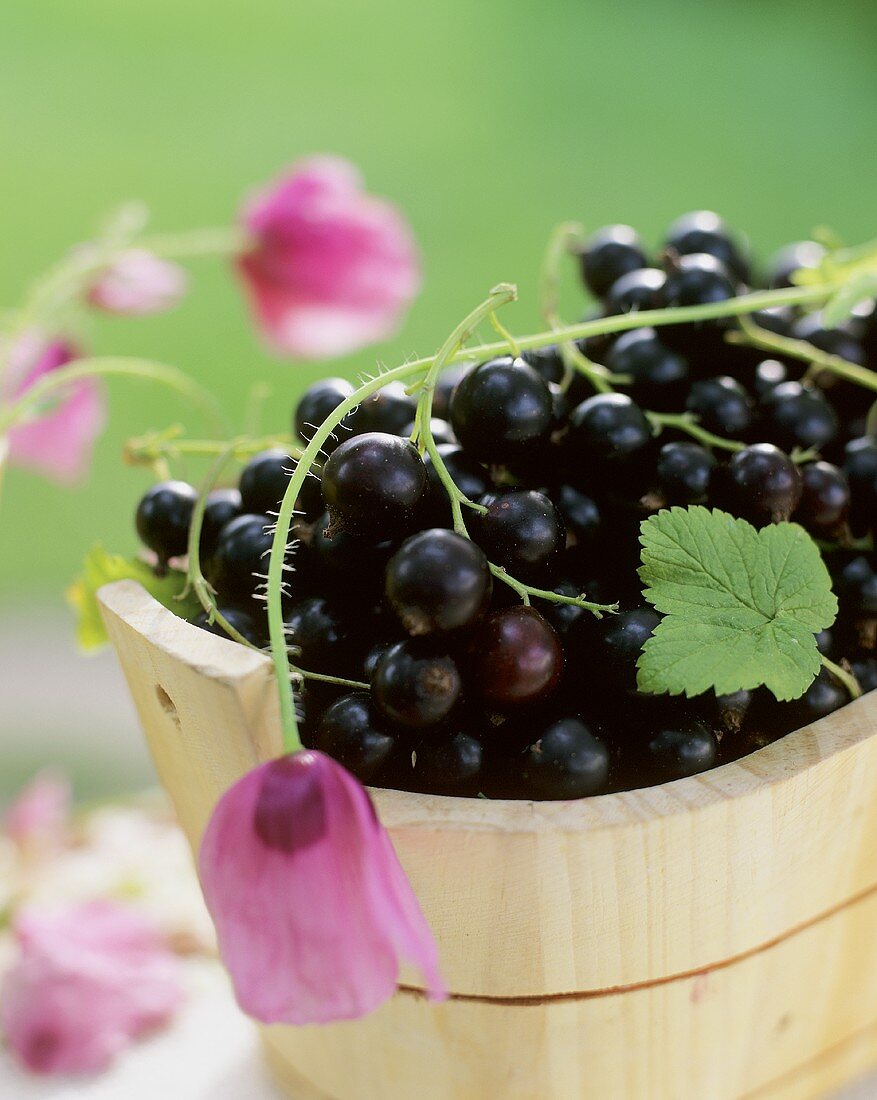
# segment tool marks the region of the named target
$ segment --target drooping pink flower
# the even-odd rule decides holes
[[[357,1018],[375,1009],[396,990],[400,957],[420,967],[433,997],[443,997],[444,989],[438,970],[436,945],[388,837],[364,788],[343,768],[321,752],[305,751],[256,767],[224,794],[215,809],[202,842],[199,863],[202,887],[217,930],[220,953],[232,977],[238,1002],[248,1014],[266,1023],[310,1024]]]
[[[139,316],[161,312],[174,306],[185,294],[188,284],[186,273],[177,265],[161,258],[145,249],[130,249],[119,256],[100,276],[88,291],[88,300],[97,307],[111,313],[124,315]]]
[[[180,965],[150,923],[128,906],[104,900],[53,912],[24,911],[18,917],[15,932],[22,954],[3,979],[0,1018],[9,1046],[24,1066],[37,1073],[86,1073],[101,1070],[134,1039],[167,1022],[182,1000]]]
[[[38,774],[24,787],[13,802],[8,807],[3,818],[3,828],[7,835],[21,847],[56,848],[64,841],[68,833],[71,801],[70,783],[65,777],[48,772]]]
[[[279,180],[255,196],[243,211],[243,223],[253,242],[237,262],[257,320],[267,340],[280,352],[298,358],[326,358],[353,351],[390,336],[398,326],[402,315],[419,290],[421,280],[419,260],[411,229],[399,211],[388,202],[365,193],[358,169],[339,157],[317,156],[298,162]]]
[[[94,442],[103,429],[106,417],[103,387],[95,379],[83,379],[74,383],[59,397],[52,397],[44,410],[37,409],[28,420],[12,428],[8,434],[9,459],[13,463],[30,468],[62,484],[74,484],[84,477],[90,465]],[[66,339],[47,340],[37,331],[29,331],[18,339],[11,353],[0,399],[7,402],[16,399],[40,380],[78,357],[79,350]]]

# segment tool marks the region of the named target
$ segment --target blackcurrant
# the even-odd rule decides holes
[[[753,404],[744,387],[730,377],[719,376],[694,382],[686,402],[686,409],[698,416],[699,423],[708,431],[721,436],[740,439],[746,437],[753,423]]]
[[[576,407],[570,416],[569,443],[574,452],[582,458],[615,462],[629,459],[649,445],[652,439],[652,431],[648,420],[642,410],[627,395],[619,393],[596,394]]]
[[[759,526],[789,520],[800,500],[802,491],[802,479],[798,468],[784,452],[772,444],[760,443],[751,445],[734,454],[727,466],[719,472],[724,475],[717,480],[716,489],[717,502],[734,514]]]
[[[561,382],[564,376],[565,370],[563,359],[557,346],[553,345],[524,353],[522,357],[524,361],[534,369],[546,382],[557,384]]]
[[[763,399],[769,391],[788,380],[788,369],[783,362],[773,359],[767,359],[757,364],[753,381],[753,387],[756,394]]]
[[[358,642],[354,624],[346,609],[337,601],[323,596],[315,596],[303,600],[292,607],[285,617],[284,623],[289,644],[296,652],[295,663],[305,670],[327,674],[342,675],[354,669]]]
[[[435,417],[431,417],[429,425],[431,434],[434,440],[437,445],[444,445],[455,444],[457,441],[450,424],[446,421]],[[415,425],[413,421],[409,425],[408,423],[400,434],[405,437],[411,437],[413,433]]]
[[[805,240],[784,246],[769,260],[767,267],[767,277],[769,288],[784,288],[794,285],[791,276],[796,272],[802,270],[814,270],[818,268],[826,256],[826,248],[815,241]]]
[[[794,338],[808,342],[820,350],[858,364],[865,364],[865,356],[861,342],[847,324],[834,327],[826,327],[820,313],[806,314],[794,323],[791,334]]]
[[[349,439],[340,444],[326,462],[322,474],[323,494],[333,523],[350,530],[378,532],[385,535],[390,531],[403,530],[413,522],[427,483],[426,469],[415,447],[409,440],[378,432],[370,432]]]
[[[251,597],[260,585],[264,585],[270,562],[270,553],[273,537],[268,528],[269,520],[265,515],[245,514],[233,519],[222,528],[208,566],[208,578],[222,597],[231,600]]]
[[[476,793],[472,786],[477,780],[482,768],[484,754],[483,745],[477,737],[465,732],[457,732],[450,735],[444,732],[428,735],[418,743],[411,755],[410,764],[411,784],[417,790],[450,794]]]
[[[419,532],[406,540],[391,559],[386,569],[385,590],[387,600],[409,633],[416,635],[457,629],[471,625],[485,610],[490,600],[492,580],[484,552],[472,542],[452,531],[439,528]]]
[[[690,442],[672,442],[662,446],[658,456],[656,472],[658,488],[666,504],[686,506],[693,504],[701,504],[706,501],[716,460],[710,451],[698,444]]]
[[[548,695],[560,680],[564,664],[563,650],[558,636],[541,615],[531,607],[518,605],[494,612],[476,629],[470,652],[474,685],[486,700],[501,709],[535,701]]]
[[[847,690],[827,669],[822,669],[808,688],[804,695],[788,704],[789,718],[799,727],[815,722],[847,704],[850,700]]]
[[[851,493],[851,524],[855,534],[864,534],[877,528],[877,440],[869,436],[864,436],[848,442],[844,451],[843,468],[849,482]]]
[[[217,605],[217,609],[234,629],[255,646],[262,647],[266,641],[265,631],[262,623],[256,615],[235,606],[229,606]],[[230,637],[222,626],[215,619],[211,624],[207,611],[202,611],[192,620],[193,624],[206,631],[217,636],[226,638]]]
[[[199,547],[201,557],[205,563],[215,550],[220,532],[224,525],[242,513],[242,502],[239,490],[232,488],[221,488],[213,490],[208,494],[204,509]]]
[[[351,430],[358,434],[377,432],[399,436],[413,420],[416,412],[416,401],[414,397],[406,393],[404,385],[400,382],[390,382],[381,389],[363,399],[362,403],[345,419]]]
[[[765,436],[787,451],[797,447],[806,449],[823,447],[835,437],[839,429],[839,423],[835,411],[819,390],[796,381],[785,381],[767,390],[761,400],[762,426]]]
[[[681,256],[692,254],[708,254],[716,259],[741,282],[748,283],[751,279],[751,270],[746,242],[732,232],[725,222],[716,214],[710,211],[695,211],[682,216],[672,223],[665,238],[665,248]]]
[[[668,274],[663,289],[662,304],[671,309],[720,303],[736,297],[737,286],[731,275],[721,262],[710,254],[696,253],[680,256]],[[714,334],[729,326],[727,319],[714,319],[662,326],[661,337],[666,344],[687,354],[702,354],[705,348],[715,345]]]
[[[678,728],[667,728],[654,731],[648,743],[648,759],[658,778],[663,781],[671,781],[700,773],[714,766],[718,755],[718,741],[714,732],[704,723],[698,720],[692,720]]]
[[[607,356],[606,364],[612,372],[629,376],[633,380],[628,388],[632,398],[647,408],[657,411],[672,411],[678,408],[684,398],[689,378],[689,365],[682,356],[668,348],[661,340],[656,330],[652,328],[641,328],[622,333],[613,344]]]
[[[416,728],[434,725],[445,719],[459,699],[462,688],[460,673],[453,659],[427,639],[411,639],[391,646],[378,661],[374,669],[371,682],[373,696],[380,711],[391,720],[402,725]]]
[[[137,507],[135,519],[137,532],[144,545],[155,552],[161,565],[165,565],[170,558],[182,556],[186,553],[189,529],[193,510],[197,499],[197,491],[190,485],[180,481],[165,481],[152,486],[142,497]]]
[[[319,380],[311,385],[303,394],[296,407],[293,420],[294,434],[308,443],[315,432],[332,412],[354,393],[354,388],[350,382],[343,378],[332,377]],[[346,417],[323,444],[322,450],[327,454],[343,439],[349,435],[349,428],[345,427]]]
[[[563,520],[567,531],[574,539],[577,545],[587,547],[593,546],[601,535],[602,521],[600,509],[596,501],[589,495],[572,485],[562,484],[554,495],[555,505]]]
[[[822,460],[805,465],[801,470],[802,484],[802,496],[794,518],[817,536],[830,537],[837,533],[846,519],[850,503],[850,488],[845,474],[835,466]]]
[[[666,280],[665,273],[657,268],[643,267],[629,272],[615,281],[606,294],[604,304],[606,314],[610,316],[628,313],[652,310],[660,307]]]
[[[384,569],[398,546],[398,540],[391,538],[382,539],[378,536],[367,538],[343,528],[335,529],[327,512],[322,514],[315,523],[312,531],[310,548],[315,567],[325,582],[356,592],[364,589],[379,591],[382,585]]]
[[[324,711],[312,740],[312,747],[328,754],[364,783],[373,779],[389,756],[395,744],[395,737],[387,731],[370,695],[364,691],[341,696]]]
[[[526,749],[519,761],[520,777],[524,790],[529,797],[543,799],[575,799],[603,792],[608,786],[610,763],[609,753],[603,741],[579,718],[573,716],[552,721],[536,731],[536,738]]]
[[[488,510],[482,514],[475,514],[470,522],[471,532],[492,562],[504,568],[517,579],[532,583],[548,581],[557,565],[559,556],[565,545],[565,532],[562,518],[551,500],[543,494],[535,491],[512,490],[487,494],[478,501]]]
[[[650,608],[640,607],[605,618],[596,624],[596,630],[586,636],[586,645],[589,649],[596,644],[590,655],[590,664],[600,669],[600,677],[605,677],[606,691],[632,693],[636,691],[637,679],[637,663],[645,644],[660,622],[660,616]],[[583,623],[586,629],[591,623]]]
[[[552,397],[547,384],[536,371],[521,359],[503,357],[479,365],[461,380],[453,394],[451,402],[451,424],[457,438],[467,454],[480,461],[492,463],[502,463],[521,455],[534,446],[546,442],[552,427],[554,412]]]
[[[455,363],[441,372],[434,390],[433,397],[432,411],[433,416],[449,422],[451,396],[457,385],[462,379],[476,365],[471,362]]]
[[[262,452],[254,456],[242,470],[239,485],[242,501],[243,511],[252,514],[276,514],[281,502],[295,467],[295,462],[283,449],[273,448]]]
[[[586,241],[580,252],[581,271],[585,285],[595,297],[601,298],[619,278],[632,271],[647,266],[647,260],[644,245],[633,228],[619,224],[602,227]]]

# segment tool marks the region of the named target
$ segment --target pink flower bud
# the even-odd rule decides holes
[[[94,443],[105,423],[105,404],[102,385],[92,379],[82,379],[69,387],[60,398],[53,398],[44,410],[37,409],[31,419],[12,428],[8,434],[9,460],[15,464],[30,468],[62,484],[73,484],[83,479],[89,469]],[[47,340],[39,332],[31,331],[18,338],[9,358],[9,367],[0,398],[8,402],[19,397],[42,378],[78,357],[79,350],[64,339]]]
[[[114,314],[139,316],[161,312],[173,307],[186,292],[188,283],[186,273],[177,265],[161,258],[144,249],[132,249],[123,253],[100,276],[88,292],[88,300],[96,307]]]
[[[0,1018],[9,1046],[24,1066],[37,1073],[86,1073],[101,1070],[135,1038],[165,1023],[183,1000],[179,964],[151,925],[129,907],[107,901],[76,906],[57,912],[23,912],[19,917],[15,931],[22,954],[3,979]]]
[[[392,335],[421,284],[419,261],[411,229],[394,205],[363,192],[361,179],[355,167],[341,158],[322,156],[302,160],[274,184],[256,195],[243,212],[243,223],[253,242],[237,262],[258,323],[266,339],[280,352],[298,358],[327,358],[353,351]]]
[[[30,848],[57,848],[64,842],[69,831],[71,794],[69,781],[63,777],[46,772],[38,775],[25,787],[8,807],[3,817],[3,827],[8,836],[20,846]]]
[[[201,845],[199,865],[203,891],[217,930],[220,952],[232,977],[237,998],[244,1011],[264,1022],[300,1025],[356,1018],[370,1012],[395,993],[400,957],[420,967],[435,998],[445,996],[438,971],[436,945],[389,840],[363,787],[342,767],[320,752],[304,751],[257,767],[229,789],[217,804]]]

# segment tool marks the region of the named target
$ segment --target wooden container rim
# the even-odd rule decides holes
[[[869,708],[877,703],[877,692],[870,692],[824,720],[797,730],[746,757],[697,775],[657,786],[566,801],[538,801],[460,797],[415,793],[375,787],[368,788],[387,827],[500,831],[533,834],[558,830],[568,833],[622,827],[673,816],[752,796],[755,792],[785,782],[822,761],[853,750],[856,746],[877,736],[877,722],[870,730],[867,723],[832,723],[830,736],[826,737],[829,719],[850,709]],[[207,633],[165,608],[136,581],[123,579],[100,588],[99,601],[168,656],[221,682],[234,683],[258,674],[275,683],[270,656],[247,649],[232,640]],[[198,666],[192,662],[193,642],[197,638]]]

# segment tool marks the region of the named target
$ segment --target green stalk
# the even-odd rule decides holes
[[[852,699],[856,699],[862,696],[862,689],[854,675],[839,665],[820,654],[821,661],[822,665],[840,681],[849,693]]]
[[[60,393],[77,381],[100,377],[125,377],[146,380],[171,389],[200,410],[215,432],[222,435],[225,430],[225,418],[215,397],[178,368],[142,359],[122,357],[96,357],[79,360],[43,376],[0,413],[0,436],[39,407],[46,400]]]

